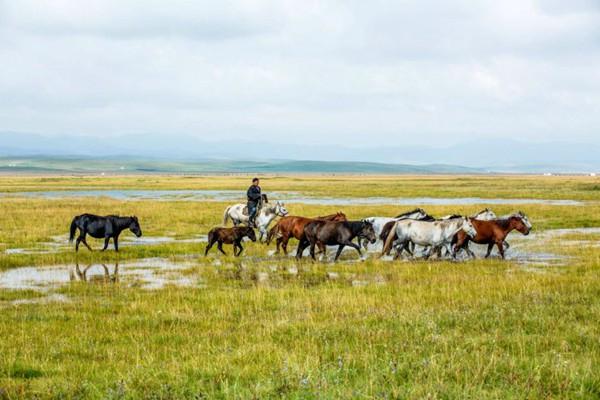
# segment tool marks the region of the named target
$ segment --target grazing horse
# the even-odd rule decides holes
[[[252,227],[237,227],[227,228],[217,227],[210,230],[208,234],[208,243],[204,255],[206,256],[208,252],[216,242],[218,250],[223,254],[227,255],[223,249],[223,244],[233,244],[234,250],[234,256],[239,256],[242,252],[244,250],[241,244],[244,237],[248,237],[251,241],[256,242],[256,236]]]
[[[471,257],[475,258],[475,254],[469,249],[468,245],[471,241],[478,244],[487,244],[488,246],[485,258],[490,256],[494,244],[497,245],[500,256],[505,259],[504,248],[505,239],[512,230],[516,230],[524,235],[528,235],[532,227],[527,218],[528,217],[522,217],[518,214],[514,214],[509,217],[486,221],[470,219],[478,234],[471,237],[466,236],[462,232],[458,232],[456,236],[456,242],[453,252],[453,257],[456,257],[456,254],[459,249],[464,249]]]
[[[287,247],[289,240],[293,237],[300,241],[304,236],[304,226],[315,220],[332,221],[346,221],[347,219],[345,214],[339,211],[338,213],[325,216],[320,216],[315,218],[311,218],[296,216],[286,216],[280,219],[274,227],[269,232],[267,239],[267,244],[269,244],[275,235],[277,235],[276,248],[276,254],[279,254],[280,250],[280,246],[283,248],[284,254],[287,255]]]
[[[273,205],[263,205],[259,210],[255,219],[256,225],[259,231],[259,239],[262,243],[263,237],[267,238],[267,229],[271,222],[278,216],[282,217],[286,216],[288,212],[283,203],[278,201]],[[245,204],[235,204],[237,205],[230,206],[225,210],[223,218],[223,225],[227,224],[228,218],[233,221],[234,226],[237,226],[243,223],[248,225],[249,216],[244,213]]]
[[[75,236],[76,230],[79,229],[80,234],[76,241],[76,253],[81,242],[91,251],[93,251],[86,241],[86,234],[99,239],[104,238],[104,246],[102,252],[107,249],[110,239],[113,238],[115,251],[118,251],[118,238],[123,230],[128,229],[138,237],[142,237],[142,231],[136,216],[126,217],[122,217],[114,215],[104,216],[99,216],[91,214],[84,214],[74,217],[71,223],[69,241],[72,242]]]
[[[308,244],[310,244],[310,253],[313,260],[315,260],[315,246],[318,246],[321,253],[325,254],[327,245],[339,245],[334,260],[338,259],[344,247],[349,246],[355,248],[362,258],[360,246],[352,242],[355,237],[368,239],[371,243],[375,243],[377,238],[372,223],[363,220],[361,221],[329,221],[315,220],[307,224],[304,228],[305,239],[298,246],[296,258],[302,258],[302,253]]]
[[[395,222],[393,230],[397,238],[394,243],[394,235],[390,234],[386,240],[382,255],[388,254],[393,244],[397,243],[397,252],[394,258],[398,258],[401,254],[403,250],[407,250],[412,256],[412,252],[408,248],[409,243],[413,243],[420,246],[429,247],[429,250],[425,256],[426,259],[430,257],[432,253],[442,247],[446,248],[449,254],[454,254],[452,251],[452,241],[455,235],[459,232],[463,232],[468,236],[475,236],[477,233],[470,219],[465,217],[439,221],[427,221],[403,220]]]
[[[371,217],[365,218],[365,220],[371,222],[373,225],[374,230],[377,236],[381,241],[385,241],[385,238],[387,238],[387,234],[393,225],[393,222],[404,219],[409,219],[426,220],[430,218],[433,219],[433,217],[429,216],[424,210],[420,208],[416,208],[416,209],[400,214],[395,217]],[[369,248],[368,247],[368,241],[364,240],[362,244],[365,249]],[[382,237],[382,233],[385,227],[387,227],[387,233]]]

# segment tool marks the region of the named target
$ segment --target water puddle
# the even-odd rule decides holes
[[[289,203],[321,205],[408,205],[474,205],[478,204],[505,205],[540,204],[566,206],[574,206],[583,205],[583,202],[572,200],[489,198],[470,197],[456,198],[410,197],[403,198],[383,197],[344,198],[338,197],[308,196],[298,192],[270,192],[269,197]],[[188,201],[224,201],[241,202],[245,201],[244,193],[238,190],[67,190],[65,191],[52,191],[0,193],[0,196],[12,196],[53,199],[92,197],[106,197],[118,200]]]
[[[105,284],[118,283],[150,290],[162,288],[169,285],[179,286],[200,287],[199,278],[195,275],[183,275],[182,271],[192,268],[197,264],[189,261],[172,261],[160,258],[149,258],[136,261],[130,261],[112,265],[101,264],[81,265],[61,265],[42,267],[21,267],[0,272],[0,289],[34,290],[46,292],[60,287],[71,282],[101,283]]]

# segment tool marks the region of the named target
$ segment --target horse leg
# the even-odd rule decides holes
[[[278,240],[281,239],[281,242],[280,242],[285,255],[287,255],[288,254],[287,247],[289,240],[290,239],[289,236],[285,235],[287,236],[282,236],[280,239],[279,237]]]
[[[81,236],[79,236],[76,241],[76,252],[78,252],[79,246],[80,243],[82,239]]]
[[[113,239],[115,251],[117,252],[119,251],[118,242],[118,236],[115,236]]]
[[[485,256],[485,258],[489,258],[490,255],[493,247],[494,245],[494,243],[489,243],[488,246],[487,252]]]
[[[86,240],[86,236],[84,235],[82,236],[80,236],[81,242],[90,250],[88,251],[93,251],[93,250],[88,244]]]
[[[222,246],[223,246],[223,242],[219,240],[217,245],[218,249],[223,255],[227,255]]]
[[[110,238],[111,237],[105,237],[104,244],[104,245],[101,251],[105,251],[107,248],[109,244]]]
[[[354,248],[355,249],[356,249],[359,254],[359,255],[362,259],[362,253],[359,245],[356,244],[350,240],[348,240],[341,243],[342,244],[345,246],[349,246]]]
[[[296,255],[296,259],[300,259],[302,258],[302,254],[303,252],[309,245],[310,244],[307,239],[303,238],[304,239],[301,239],[298,245]]]
[[[237,247],[239,249],[236,256],[240,256],[244,249],[242,245],[241,244],[241,240],[240,242],[236,242],[234,245],[234,255],[235,253],[235,247]]]
[[[204,255],[207,256],[208,251],[211,249],[215,242],[213,241],[211,241],[207,244]]]
[[[502,259],[505,259],[505,257],[503,245],[503,240],[496,242],[498,249],[498,250]]]
[[[340,244],[338,247],[334,260],[335,261],[337,261],[343,250],[345,246],[346,245]]]
[[[321,256],[320,260],[321,260],[326,257],[326,245],[323,245],[325,244],[319,242],[317,244],[319,251],[315,254],[320,254]]]
[[[310,243],[310,255],[312,259],[316,261],[315,254],[315,247],[316,243],[315,242],[311,242],[313,243]]]

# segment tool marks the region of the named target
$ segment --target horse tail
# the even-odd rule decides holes
[[[77,223],[79,219],[79,216],[77,216],[73,218],[73,219],[70,226],[70,231],[69,242],[72,242],[75,236],[76,231],[77,227]]]
[[[393,225],[390,231],[387,236],[382,252],[382,256],[388,253],[391,249],[391,247],[397,235],[396,234],[396,229],[398,224],[397,220]]]
[[[224,227],[226,225],[229,218],[229,213],[231,206],[228,206],[225,211],[223,217],[223,223]]]
[[[213,228],[212,230],[210,230],[207,236],[207,242],[209,245],[214,242],[213,241],[216,232]]]
[[[269,245],[274,236],[278,233],[279,229],[279,224],[275,224],[269,231],[267,235],[266,244]]]

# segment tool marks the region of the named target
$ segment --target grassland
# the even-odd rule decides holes
[[[82,251],[78,256],[64,248],[48,253],[6,254],[7,248],[40,249],[61,234],[65,239],[71,216],[84,212],[138,214],[145,236],[172,236],[178,239],[192,238],[219,224],[225,203],[174,201],[119,201],[108,199],[46,199],[9,196],[0,198],[0,274],[16,267],[103,263],[112,266],[156,256],[192,264],[180,272],[193,281],[191,287],[167,286],[158,290],[146,290],[132,282],[90,284],[78,281],[50,290],[68,301],[46,301],[47,291],[0,289],[0,398],[520,398],[600,398],[600,259],[599,234],[582,231],[539,242],[537,250],[570,257],[561,265],[528,267],[513,260],[479,260],[467,262],[427,261],[389,262],[372,258],[356,264],[351,256],[338,263],[315,263],[268,255],[269,248],[261,244],[248,244],[244,258],[201,256],[202,243],[171,242],[142,246],[123,246],[121,254]],[[600,227],[600,179],[587,177],[453,177],[443,176],[319,177],[272,177],[263,181],[265,191],[295,191],[326,196],[453,197],[567,199],[586,201],[583,206],[519,205],[532,219],[536,234],[559,228]],[[244,189],[248,177],[0,177],[0,192],[80,189]],[[352,218],[374,215],[393,215],[409,207],[381,206],[351,206],[342,208]],[[341,207],[292,204],[287,206],[294,215],[314,215],[336,211]],[[426,207],[431,214],[472,213],[484,207],[480,205]],[[516,210],[516,206],[493,206],[498,215]]]

